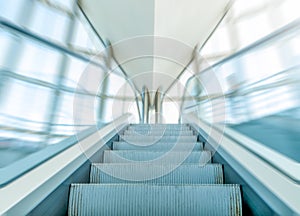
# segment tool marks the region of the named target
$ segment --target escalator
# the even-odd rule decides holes
[[[90,173],[90,183],[71,184],[68,211],[68,215],[242,215],[242,202],[240,185],[232,184],[224,184],[223,165],[212,162],[212,152],[206,149],[204,143],[195,133],[189,125],[169,124],[158,124],[154,125],[144,124],[130,125],[119,135],[118,141],[113,142],[110,150],[105,150],[103,154],[102,163],[92,163]]]

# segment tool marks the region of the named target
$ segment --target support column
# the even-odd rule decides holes
[[[149,119],[150,97],[149,90],[145,87],[144,86],[142,95],[143,103],[143,122],[144,124],[148,124],[149,123]]]
[[[156,124],[161,123],[162,123],[162,117],[161,119],[162,113],[162,97],[161,88],[158,88],[155,94],[154,104],[155,108],[155,122]]]

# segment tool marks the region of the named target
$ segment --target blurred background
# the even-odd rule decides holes
[[[0,0],[0,169],[9,165],[35,152],[47,149],[45,159],[75,143],[74,135],[81,131],[88,133],[95,126],[99,128],[125,113],[129,112],[133,114],[135,124],[141,120],[141,97],[133,88],[117,65],[109,66],[106,48],[85,20],[75,0]],[[188,68],[164,99],[162,114],[164,123],[177,123],[185,113],[196,112],[199,117],[209,122],[228,126],[272,148],[296,161],[300,162],[299,125],[300,112],[299,108],[300,54],[300,37],[299,0],[236,0],[214,33],[197,56],[197,70]],[[83,75],[89,71],[97,71],[98,78],[102,83],[98,89],[88,89],[82,82]],[[220,87],[210,91],[207,86],[214,86],[217,82]],[[92,112],[94,119],[86,118],[85,112]],[[74,100],[75,96],[80,102],[74,111]]]

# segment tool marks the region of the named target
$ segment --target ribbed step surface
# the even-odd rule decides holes
[[[203,150],[203,143],[197,142],[196,144],[195,142],[189,143],[157,143],[150,145],[149,145],[142,143],[131,144],[126,142],[113,142],[112,150],[133,150],[162,151],[168,151],[172,150],[177,151],[188,151],[192,149],[195,151],[198,151]]]
[[[190,126],[186,124],[132,124],[127,127],[129,128],[179,128],[177,129],[186,128],[190,128]]]
[[[142,136],[122,135],[120,135],[119,140],[121,141],[125,141],[129,142],[131,141],[136,142],[134,141],[147,142],[196,142],[197,140],[197,136]]]
[[[69,210],[69,216],[106,215],[150,216],[154,215],[159,216],[164,216],[168,215],[173,216],[200,215],[207,216],[211,215],[214,216],[241,215],[241,199],[239,186],[235,185],[170,185],[134,184],[73,184],[70,189]]]
[[[90,172],[90,184],[72,184],[70,189],[68,214],[73,216],[102,215],[112,216],[116,215],[135,216],[150,216],[154,215],[163,216],[183,216],[188,215],[213,216],[242,215],[242,207],[240,185],[223,185],[223,168],[221,164],[211,164],[211,151],[203,151],[203,142],[197,142],[198,136],[188,125],[169,124],[165,125],[161,124],[157,125],[138,124],[128,126],[126,130],[119,135],[119,141],[112,142],[112,150],[105,150],[103,154],[103,163],[92,164]]]
[[[124,135],[134,135],[151,136],[162,136],[160,135],[169,136],[191,136],[193,135],[193,131],[188,130],[184,131],[170,130],[155,130],[151,131],[147,130],[138,131],[132,130],[126,130],[125,132],[124,130]]]
[[[152,131],[156,132],[161,131],[174,131],[178,132],[183,131],[181,132],[191,131],[190,128],[186,127],[182,128],[168,128],[160,127],[162,128],[154,127],[138,127],[132,128],[134,127],[130,127],[126,130],[131,131],[139,131],[144,132],[148,131],[146,132]]]
[[[185,125],[132,125],[127,128],[127,130],[136,130],[134,131],[142,130],[140,131],[145,130],[149,131],[158,130],[170,130],[183,131],[190,130],[190,127]]]
[[[170,164],[175,163],[175,164],[183,162],[184,163],[198,163],[203,164],[211,162],[211,152],[207,151],[191,152],[169,152],[147,151],[111,151],[107,150],[109,151],[104,151],[103,160],[104,163],[126,163],[134,161],[145,161],[153,163]]]
[[[142,183],[165,184],[223,184],[223,178],[222,165],[218,164],[209,164],[205,166],[201,166],[198,164],[186,164],[178,166],[170,165],[160,165],[138,164],[94,164],[91,166],[90,181],[92,183]]]

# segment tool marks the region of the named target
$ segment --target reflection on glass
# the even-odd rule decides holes
[[[127,104],[134,104],[135,100],[130,86],[126,94],[116,97],[120,92],[111,88],[108,92],[104,92],[97,88],[91,90],[89,85],[80,85],[82,80],[89,79],[83,75],[88,68],[99,74],[98,87],[110,69],[105,69],[105,63],[102,58],[94,60],[100,65],[91,64],[89,59],[95,59],[88,54],[91,50],[95,51],[95,47],[90,38],[88,33],[80,22],[78,17],[74,16],[73,5],[76,1],[48,1],[54,5],[39,1],[31,1],[17,0],[20,4],[15,1],[4,2],[0,3],[0,21],[5,22],[0,25],[0,134],[0,168],[7,166],[34,153],[44,152],[47,157],[57,153],[74,142],[72,136],[82,132],[87,133],[96,126],[101,127],[113,119],[111,114],[107,115],[111,110],[111,106],[116,105],[121,108]],[[113,75],[109,80],[109,85],[116,86],[126,82],[123,77]],[[128,109],[121,109],[114,118],[124,114]],[[7,23],[21,28],[21,32],[6,24]],[[73,101],[76,96],[81,103],[77,104]],[[74,116],[74,110],[79,111],[81,115]],[[107,97],[111,98],[114,103],[108,103]],[[67,41],[67,34],[74,36]],[[76,54],[71,56],[66,50]],[[63,7],[68,11],[62,11]],[[72,19],[76,23],[72,25]],[[133,108],[131,112],[137,112]],[[27,7],[22,7],[25,3]],[[123,97],[127,98],[126,102]]]
[[[294,160],[300,161],[299,154],[300,149],[298,142],[300,138],[299,132],[300,88],[300,57],[299,53],[296,49],[300,36],[300,20],[296,20],[283,30],[272,36],[266,41],[252,45],[245,49],[240,51],[234,58],[227,58],[213,66],[201,72],[195,77],[189,80],[187,83],[189,89],[194,89],[199,86],[194,85],[196,79],[200,80],[203,90],[201,94],[197,95],[199,101],[185,101],[182,112],[184,113],[195,112],[201,119],[214,124],[222,124],[232,128],[248,136]],[[186,95],[191,95],[190,90]]]

